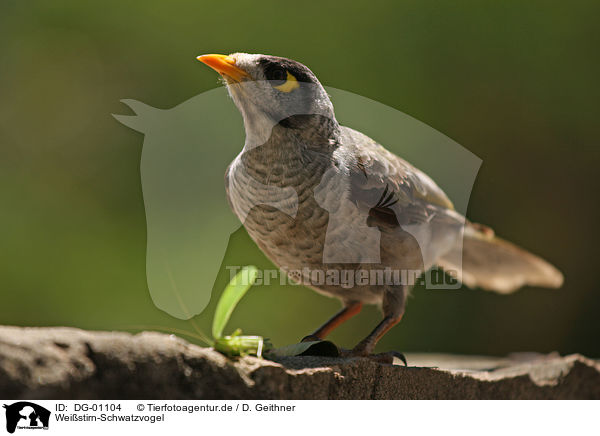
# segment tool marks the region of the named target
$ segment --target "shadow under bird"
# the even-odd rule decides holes
[[[338,123],[330,99],[315,75],[305,65],[286,58],[257,54],[236,53],[229,55],[204,55],[197,58],[221,75],[231,97],[242,115],[246,134],[244,148],[227,169],[225,177],[227,196],[234,213],[240,218],[251,237],[265,254],[294,280],[306,283],[319,293],[338,298],[343,302],[343,309],[304,340],[324,339],[335,327],[359,312],[364,304],[380,305],[384,319],[346,355],[369,356],[379,339],[402,319],[411,283],[407,280],[362,280],[350,287],[334,280],[314,280],[313,271],[335,272],[350,271],[367,273],[385,271],[426,271],[437,265],[450,272],[465,285],[508,294],[525,285],[555,288],[562,286],[563,276],[557,269],[542,259],[496,236],[490,228],[470,222],[455,210],[451,201],[430,177],[363,134]]]

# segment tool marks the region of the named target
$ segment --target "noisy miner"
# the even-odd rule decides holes
[[[507,294],[525,285],[555,288],[562,286],[563,276],[557,269],[542,259],[496,236],[489,227],[470,222],[454,210],[453,204],[430,177],[363,134],[338,123],[329,97],[314,73],[301,63],[286,58],[257,54],[236,53],[229,55],[208,54],[197,58],[221,75],[231,97],[242,115],[246,134],[244,148],[228,167],[225,177],[226,191],[230,205],[260,249],[293,280],[306,284],[321,294],[338,298],[344,303],[342,310],[303,340],[321,340],[340,324],[358,313],[364,304],[380,305],[384,319],[347,354],[357,356],[371,355],[377,343],[403,317],[407,296],[414,282],[406,272],[421,273],[437,265],[449,271],[465,285]],[[358,275],[353,284],[341,279],[349,270]]]

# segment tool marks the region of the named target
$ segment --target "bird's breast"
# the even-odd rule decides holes
[[[241,153],[232,164],[228,173],[228,194],[233,210],[257,244],[277,265],[287,267],[322,263],[323,246],[329,218],[329,211],[320,205],[316,198],[324,175],[327,169],[327,163],[310,160],[292,159],[282,162],[265,162],[258,159],[246,159]],[[328,201],[334,198],[338,201],[341,196],[328,192]]]

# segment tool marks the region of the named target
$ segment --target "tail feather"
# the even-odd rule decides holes
[[[509,242],[495,236],[490,228],[475,223],[468,223],[465,229],[462,247],[458,246],[438,262],[443,268],[456,271],[458,279],[470,288],[477,287],[505,294],[513,292],[525,285],[553,288],[559,288],[563,283],[563,274],[555,267],[541,258]]]

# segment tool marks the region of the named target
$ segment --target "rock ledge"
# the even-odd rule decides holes
[[[564,356],[527,353],[504,358],[426,354],[406,354],[410,367],[384,365],[362,358],[345,359],[314,357],[293,357],[281,359],[277,362],[249,357],[231,361],[212,349],[196,346],[172,335],[149,332],[134,335],[121,332],[97,332],[66,328],[38,328],[0,327],[0,397],[8,399],[309,399],[600,399],[600,362],[576,354]]]

